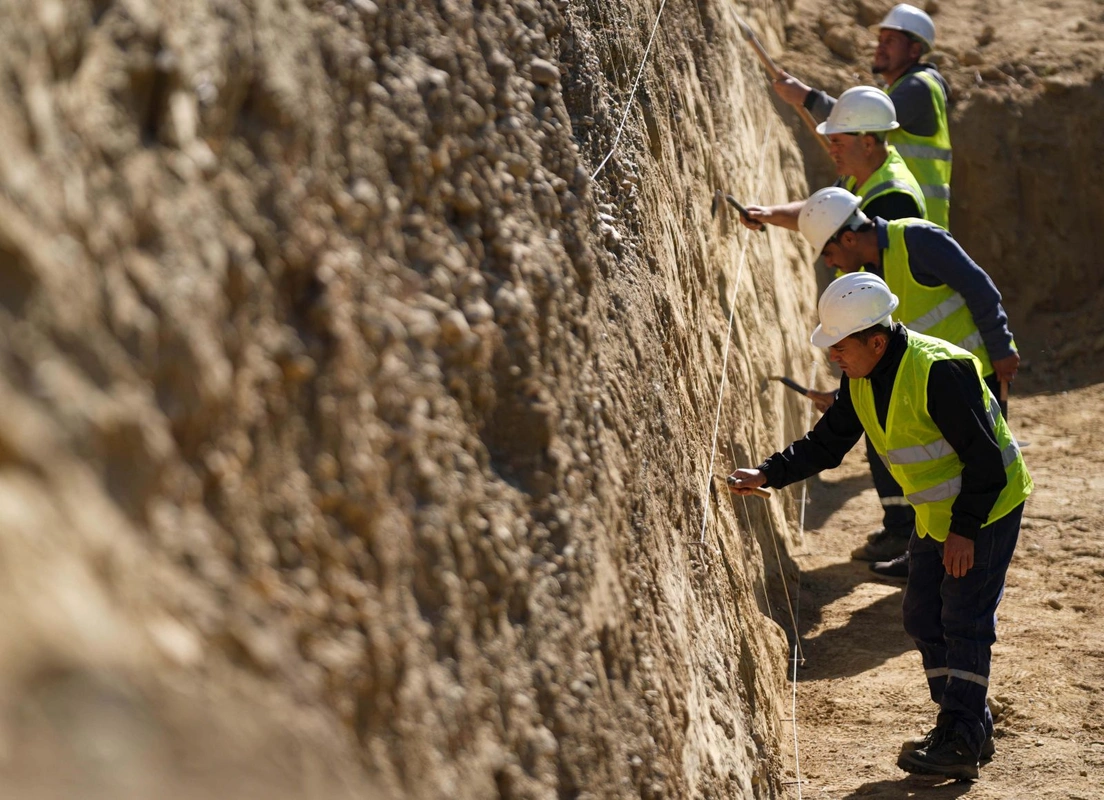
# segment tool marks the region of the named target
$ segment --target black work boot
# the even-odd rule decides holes
[[[902,750],[897,761],[897,766],[907,772],[913,773],[938,775],[960,780],[976,780],[979,775],[979,759],[960,734],[953,730],[937,728],[931,735],[931,740],[927,746],[911,750]]]
[[[908,569],[909,557],[907,551],[890,560],[873,562],[870,566],[870,570],[874,573],[882,577],[891,578],[908,578]]]
[[[933,744],[939,728],[934,728],[922,737],[907,740],[901,744],[900,754],[910,751],[927,748]],[[995,755],[995,744],[993,735],[987,736],[982,745],[979,757],[980,763],[986,763],[992,760]]]
[[[911,531],[900,532],[883,528],[871,535],[866,543],[853,550],[851,555],[854,560],[876,561],[889,561],[907,551],[908,543],[911,535]]]

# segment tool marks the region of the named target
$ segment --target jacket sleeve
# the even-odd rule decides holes
[[[836,399],[810,432],[780,453],[775,453],[757,467],[767,476],[766,487],[780,488],[805,479],[824,470],[838,466],[846,454],[855,444],[863,433],[862,425],[852,405],[845,375]]]
[[[1006,313],[1001,303],[1001,295],[988,275],[966,253],[947,231],[937,227],[916,225],[906,228],[905,238],[909,253],[910,270],[917,281],[926,286],[945,284],[963,296],[992,361],[1005,358],[1015,351]]]
[[[803,104],[805,107],[817,121],[825,121],[833,109],[837,99],[832,97],[822,90],[812,89],[807,94]]]
[[[939,361],[932,365],[929,375],[927,404],[929,415],[963,463],[961,491],[952,506],[951,531],[972,540],[976,538],[1007,482],[1000,446],[988,417],[988,411],[973,362],[965,360]]]

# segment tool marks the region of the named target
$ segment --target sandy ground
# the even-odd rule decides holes
[[[900,606],[903,583],[878,580],[848,554],[879,521],[879,508],[862,453],[854,450],[842,467],[809,487],[801,593],[798,617],[806,663],[798,672],[797,711],[802,798],[952,798],[964,796],[977,800],[1020,798],[1098,798],[1104,796],[1104,726],[1100,719],[1104,670],[1100,579],[1104,572],[1101,525],[1104,478],[1099,477],[1101,432],[1094,426],[1094,412],[1104,400],[1104,387],[1094,386],[1066,393],[1013,399],[1011,413],[1015,435],[1029,444],[1024,453],[1037,487],[1027,506],[1023,528],[1000,610],[990,696],[995,701],[997,754],[976,783],[945,782],[906,775],[894,765],[901,740],[924,733],[934,722],[935,707],[928,698],[919,655],[902,629]]]

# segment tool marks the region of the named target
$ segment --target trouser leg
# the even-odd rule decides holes
[[[909,573],[902,604],[904,630],[914,641],[921,655],[931,697],[936,704],[941,703],[946,683],[947,667],[947,650],[942,621],[943,602],[940,590],[946,572],[942,562],[942,545],[929,537],[919,537],[914,533],[909,544]]]
[[[1008,515],[981,530],[975,542],[974,566],[960,579],[945,574],[936,582],[936,564],[941,567],[942,545],[928,540],[913,540],[919,545],[910,554],[910,575],[905,597],[905,626],[921,651],[932,697],[940,705],[939,724],[953,726],[977,754],[984,740],[992,734],[992,719],[986,703],[991,663],[991,648],[996,638],[996,611],[1003,594],[1005,578],[1018,538],[1023,509],[1022,504]],[[933,616],[938,608],[938,626]]]
[[[904,498],[902,489],[893,477],[867,438],[866,439],[866,451],[876,489],[883,507],[883,526],[888,533],[906,538],[910,535],[914,526],[915,514],[913,509]]]

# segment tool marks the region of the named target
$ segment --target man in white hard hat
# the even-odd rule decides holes
[[[836,165],[839,179],[835,185],[849,189],[862,198],[861,207],[867,214],[889,220],[907,217],[926,218],[926,205],[921,187],[895,148],[886,143],[886,135],[899,128],[893,103],[885,93],[872,87],[862,86],[849,89],[842,94],[826,120],[818,125],[817,131],[827,136],[831,156]],[[767,223],[798,231],[798,217],[804,202],[799,200],[790,203],[766,206],[751,205],[747,207],[748,214],[739,216],[746,227],[756,229]]]
[[[1003,400],[1008,383],[1014,380],[1020,360],[1001,301],[1001,295],[987,274],[971,259],[946,230],[919,219],[886,220],[868,217],[860,208],[860,198],[841,188],[830,187],[814,193],[804,204],[799,219],[800,231],[827,266],[849,274],[863,269],[884,279],[902,302],[898,315],[910,329],[949,341],[974,353],[982,367],[982,374],[995,396],[1002,399],[1001,412],[1008,412]],[[907,504],[896,499],[904,495],[871,453],[870,462],[888,525],[852,554],[855,558],[873,561],[872,571],[888,578],[907,575],[907,520],[913,516]]]
[[[949,228],[951,165],[951,143],[948,123],[947,102],[950,87],[934,66],[919,60],[934,46],[935,28],[930,17],[920,9],[901,3],[891,9],[879,26],[879,38],[871,69],[886,81],[888,94],[893,102],[900,127],[889,133],[888,141],[896,147],[923,189],[927,206],[927,218],[945,228]],[[805,106],[816,118],[826,118],[836,101],[824,92],[815,90],[788,74],[773,84],[779,96],[794,106]]]
[[[916,530],[910,543],[909,573],[903,601],[904,627],[920,651],[931,697],[939,706],[935,727],[924,737],[904,742],[896,764],[906,771],[970,780],[978,778],[979,762],[993,758],[993,721],[986,703],[997,609],[1018,537],[1024,502],[1034,488],[1021,454],[993,395],[981,376],[981,364],[973,354],[938,338],[918,334],[893,319],[902,302],[878,276],[860,271],[837,279],[825,291],[818,304],[820,322],[810,338],[814,345],[829,348],[829,358],[843,370],[838,398],[807,435],[752,469],[737,469],[728,480],[732,493],[745,494],[758,487],[780,488],[836,466],[865,432],[916,510]]]

